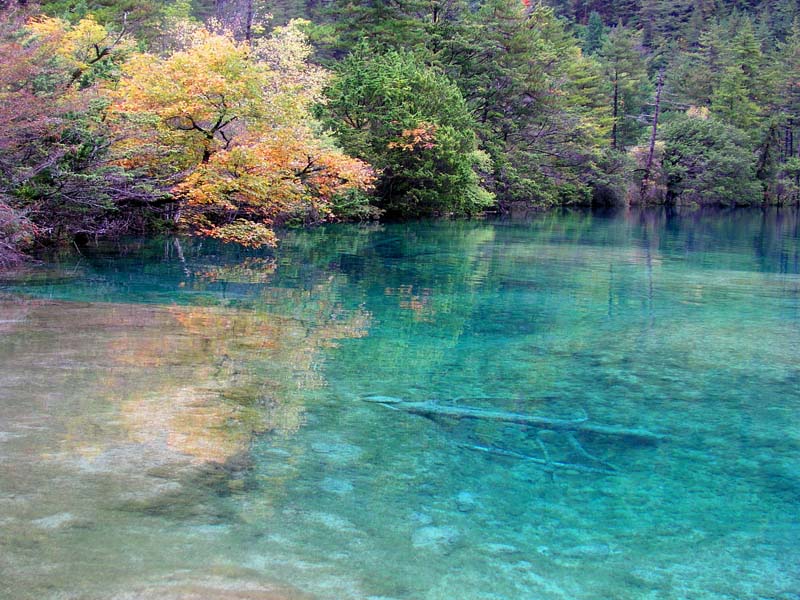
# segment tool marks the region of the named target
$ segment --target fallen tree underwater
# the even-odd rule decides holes
[[[565,419],[545,417],[521,413],[501,411],[466,406],[446,405],[431,401],[423,402],[413,402],[387,396],[366,396],[361,399],[395,410],[399,410],[429,418],[447,418],[491,421],[515,424],[538,429],[536,440],[542,452],[542,457],[537,457],[498,447],[470,444],[457,444],[462,448],[485,453],[523,460],[545,468],[552,473],[555,469],[597,474],[613,475],[618,473],[618,469],[609,463],[589,453],[575,437],[574,433],[584,433],[622,438],[640,444],[653,445],[671,439],[668,435],[656,433],[640,428],[632,428],[591,423],[586,415],[573,419]],[[541,436],[546,431],[562,432],[574,450],[594,464],[586,464],[552,460]]]
[[[491,410],[465,406],[454,406],[442,405],[435,402],[411,402],[387,396],[367,396],[362,399],[368,402],[378,403],[390,408],[428,417],[449,417],[459,419],[474,419],[505,422],[558,431],[573,431],[628,438],[639,443],[654,444],[671,439],[668,435],[651,432],[645,429],[603,425],[589,422],[588,416],[575,419],[558,419],[520,413]]]
[[[608,463],[600,461],[601,467],[597,467],[575,463],[570,463],[559,461],[554,461],[547,458],[540,458],[497,447],[465,444],[459,444],[459,447],[475,451],[524,460],[552,470],[556,469],[571,470],[579,472],[610,475],[614,475],[618,473],[618,469]]]

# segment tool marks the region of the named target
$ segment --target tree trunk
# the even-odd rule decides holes
[[[613,101],[613,114],[612,137],[612,149],[617,150],[618,148],[618,113],[619,91],[619,84],[617,74],[615,73]]]
[[[253,4],[253,0],[247,0],[246,9],[245,36],[246,41],[250,43],[252,39],[252,35],[253,15],[254,11]]]
[[[662,69],[659,73],[656,92],[652,129],[650,139],[648,155],[642,180],[640,190],[640,194],[641,200],[644,200],[650,181],[656,142],[661,97],[664,81],[664,70]]]

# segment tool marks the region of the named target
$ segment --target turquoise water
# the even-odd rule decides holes
[[[338,226],[289,234],[275,252],[253,252],[191,240],[128,241],[85,249],[0,278],[0,597],[12,599],[196,598],[429,600],[604,599],[799,599],[800,580],[800,218],[792,211],[669,214],[654,212],[544,214],[524,221],[444,222],[375,226]],[[454,418],[430,413],[469,409],[521,413],[554,423],[531,426],[483,418]],[[369,402],[379,396],[415,404]]]

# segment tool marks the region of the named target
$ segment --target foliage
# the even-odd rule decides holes
[[[381,172],[377,185],[379,207],[394,215],[413,216],[441,213],[472,213],[488,205],[492,197],[481,188],[476,169],[482,164],[473,129],[475,125],[458,88],[437,71],[424,65],[411,53],[393,50],[383,53],[363,44],[337,67],[335,78],[326,91],[327,102],[321,109],[326,124],[346,151],[376,166]]]
[[[746,1],[736,0],[403,0],[398,2],[337,0],[0,0],[0,252],[8,256],[33,243],[142,229],[157,223],[178,222],[202,233],[249,244],[274,243],[274,226],[286,223],[476,212],[488,208],[620,201],[626,189],[639,189],[645,164],[662,176],[666,201],[709,203],[800,202],[800,11],[795,0]],[[660,121],[653,144],[658,165],[652,165],[649,140],[656,114],[655,81],[663,71],[666,83],[657,103]],[[313,17],[315,25],[290,18]],[[744,166],[733,174],[734,159]]]
[[[613,28],[600,49],[600,59],[604,73],[610,89],[609,93],[613,114],[612,137],[612,149],[619,150],[636,142],[642,128],[637,118],[641,114],[642,108],[651,91],[645,62],[638,34],[622,26],[618,26]]]
[[[583,34],[583,49],[586,54],[595,54],[604,44],[606,37],[605,27],[603,23],[602,18],[597,11],[592,11]]]
[[[151,198],[146,183],[132,181],[123,171],[104,163],[109,139],[103,119],[105,104],[95,83],[110,76],[124,58],[124,53],[130,42],[122,32],[113,33],[92,19],[83,19],[72,25],[65,21],[47,18],[27,19],[24,14],[14,14],[0,28],[0,202],[3,214],[5,245],[17,247],[30,246],[33,241],[53,241],[81,234],[110,233],[140,224],[140,205]]]
[[[530,9],[500,0],[486,0],[474,18],[482,25],[471,54],[459,59],[461,63],[459,80],[478,119],[482,140],[494,163],[492,176],[496,192],[503,202],[522,200],[544,205],[587,200],[591,195],[590,183],[595,159],[601,150],[610,125],[608,105],[603,96],[601,75],[596,61],[582,55],[576,41],[549,9],[538,7]]]
[[[704,118],[687,115],[676,115],[665,126],[662,133],[664,144],[663,170],[667,178],[667,196],[672,201],[682,203],[705,203],[714,202],[724,205],[743,205],[759,203],[763,198],[763,191],[756,177],[756,167],[754,157],[747,149],[747,137],[743,132],[712,117]]]
[[[271,226],[282,219],[299,215],[305,219],[320,220],[329,216],[331,198],[349,188],[366,189],[373,177],[365,164],[347,157],[316,133],[309,107],[319,99],[326,72],[306,64],[310,49],[295,22],[254,46],[205,29],[196,30],[186,49],[162,58],[149,54],[137,54],[126,64],[121,81],[113,94],[114,125],[124,134],[115,149],[120,165],[141,169],[170,189],[181,203],[182,221],[201,233],[248,245],[275,244]]]

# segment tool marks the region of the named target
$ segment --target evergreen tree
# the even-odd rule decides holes
[[[374,165],[381,173],[377,187],[380,207],[393,215],[414,216],[447,213],[471,213],[486,207],[492,200],[491,194],[482,189],[475,169],[481,165],[482,159],[478,152],[474,130],[475,124],[457,87],[442,74],[424,64],[412,53],[394,50],[382,53],[373,47],[362,44],[336,67],[337,76],[326,92],[328,100],[322,109],[324,123],[331,129],[345,151]]]
[[[671,42],[678,38],[682,32],[686,29],[694,11],[694,2],[690,0],[642,0],[639,16],[639,20],[643,28],[643,43],[650,48],[660,48],[668,46]]]
[[[707,107],[711,105],[711,98],[720,78],[723,67],[722,58],[724,45],[722,41],[725,34],[718,22],[712,22],[707,29],[700,33],[697,47],[685,53],[681,53],[674,56],[670,63],[671,81],[671,89],[675,93],[677,102],[690,106]]]
[[[736,127],[746,131],[756,127],[759,119],[759,106],[751,100],[751,95],[748,83],[748,79],[741,66],[734,65],[726,68],[717,87],[713,93],[711,105],[712,113],[723,121]]]
[[[663,169],[667,176],[667,198],[674,203],[716,203],[724,205],[745,205],[759,203],[763,196],[761,186],[756,178],[756,166],[754,156],[750,150],[747,136],[739,130],[715,119],[681,114],[673,117],[662,130],[661,137],[664,143]]]
[[[551,9],[538,7],[526,12],[523,7],[503,0],[487,0],[474,17],[482,24],[481,37],[473,42],[473,51],[466,55],[461,65],[458,80],[478,120],[484,146],[494,160],[493,178],[498,196],[504,200],[521,200],[548,203],[587,198],[590,194],[588,183],[598,141],[598,131],[605,132],[604,108],[601,104],[598,74],[594,61],[584,58],[577,44]]]
[[[642,128],[638,119],[644,103],[650,92],[645,60],[642,53],[638,33],[619,25],[610,33],[600,52],[600,60],[610,88],[613,123],[611,137],[611,149],[618,150],[635,141]]]
[[[590,16],[583,37],[583,49],[586,54],[594,54],[602,47],[606,37],[605,32],[605,27],[603,23],[602,18],[598,12],[593,11]]]
[[[800,123],[800,20],[795,20],[789,37],[785,43],[781,45],[776,62],[778,72],[775,73],[779,92],[776,96],[778,100],[774,110],[781,116],[785,129],[783,155],[785,160],[794,155],[797,148],[800,152],[800,145],[795,142],[795,129]]]
[[[724,66],[717,85],[712,94],[711,105],[712,112],[724,121],[758,137],[759,133],[759,122],[762,115],[762,106],[768,102],[771,96],[770,82],[763,67],[763,56],[750,19],[744,17],[736,28],[736,32],[731,42],[724,50],[722,60]]]
[[[329,23],[328,31],[323,30],[320,39],[327,54],[339,58],[346,54],[362,40],[367,39],[377,48],[427,50],[435,55],[458,36],[458,25],[469,10],[468,0],[404,0],[396,2],[386,2],[382,0],[332,0],[317,12]]]

